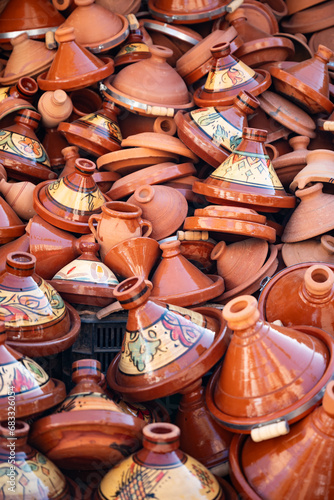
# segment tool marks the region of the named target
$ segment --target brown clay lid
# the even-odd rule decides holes
[[[329,234],[321,235],[320,241],[319,239],[311,239],[294,243],[284,243],[281,251],[284,262],[287,267],[305,262],[321,262],[334,265],[334,237]]]
[[[154,19],[140,18],[140,25],[150,31],[162,33],[169,37],[185,42],[190,45],[197,45],[203,38],[200,33],[188,27],[184,26],[177,26],[156,20]]]
[[[314,6],[298,12],[281,22],[281,26],[283,30],[289,33],[312,33],[331,27],[334,23],[334,0],[323,2],[319,5]]]
[[[319,182],[326,183],[332,183],[334,176],[334,152],[326,149],[318,149],[314,151],[308,151],[306,157],[306,166],[301,170],[297,174],[290,185],[290,190],[302,189],[310,183]]]
[[[141,4],[141,0],[113,0],[112,3],[108,0],[96,0],[96,3],[112,11],[125,16],[132,13],[135,14],[139,11]],[[53,0],[53,2],[57,2],[57,4],[61,3],[64,1],[66,5],[68,0]]]
[[[207,206],[207,207],[195,210],[194,215],[198,216],[211,217],[221,217],[229,219],[234,219],[242,221],[248,221],[262,224],[266,224],[266,216],[258,214],[255,210],[248,208],[240,207],[236,206],[212,205]]]
[[[85,48],[77,44],[75,40],[74,29],[70,27],[66,28],[61,27],[55,32],[55,37],[58,44],[58,49],[49,71],[40,75],[37,80],[39,87],[43,90],[52,90],[61,89],[66,91],[81,89],[91,85],[111,75],[114,70],[114,64],[111,58],[105,58],[101,59],[94,55]]]
[[[289,139],[289,143],[292,147],[294,151],[279,156],[273,161],[273,165],[275,169],[282,169],[286,167],[297,166],[303,168],[306,164],[306,158],[309,151],[307,148],[310,142],[310,138],[306,136],[296,136]]]
[[[189,2],[181,2],[174,0],[149,0],[147,5],[152,16],[153,17],[166,22],[179,24],[198,23],[212,20],[219,17],[225,13],[227,2],[226,0],[204,0],[198,1],[192,0]]]
[[[242,3],[242,8],[244,11],[249,22],[256,26],[261,27],[262,30],[270,34],[274,34],[278,32],[279,28],[277,20],[275,15],[268,3],[260,3],[256,0],[247,0]]]
[[[288,15],[290,16],[295,13],[298,12],[308,9],[318,4],[323,2],[323,0],[298,0],[300,1],[292,0],[285,0],[288,10]]]

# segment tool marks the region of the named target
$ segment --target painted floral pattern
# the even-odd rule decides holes
[[[25,136],[12,132],[4,130],[0,130],[0,152],[2,151],[12,155],[21,156],[34,161],[42,164],[45,166],[50,167],[50,162],[46,152],[44,148],[41,143],[35,140]]]

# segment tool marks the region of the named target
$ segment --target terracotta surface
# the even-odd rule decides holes
[[[321,397],[321,389],[327,384],[331,364],[333,363],[331,352],[334,344],[329,334],[320,330],[318,335],[308,335],[300,331],[261,321],[256,299],[249,295],[243,295],[228,302],[223,309],[223,316],[234,333],[221,366],[214,374],[207,387],[206,399],[209,409],[224,427],[238,433],[248,433],[256,427],[283,419],[291,423],[300,419],[314,407]]]
[[[72,101],[73,107],[73,111],[70,117],[69,121],[73,121],[88,114],[93,113],[102,108],[102,99],[98,93],[91,88],[87,87],[81,89],[75,90],[70,92],[69,95]]]
[[[1,197],[0,200],[0,240],[1,244],[7,243],[24,234],[25,226],[24,222],[20,219],[16,213],[6,201]]]
[[[37,111],[33,105],[38,88],[37,82],[32,77],[23,77],[18,80],[17,84],[7,87],[2,87],[0,94],[0,119],[1,119],[8,115],[21,109],[31,109]]]
[[[14,251],[18,251],[29,252],[30,244],[30,239],[28,234],[24,233],[22,236],[16,237],[13,240],[1,245],[0,250],[0,271],[3,271],[6,267],[6,259],[8,254]]]
[[[279,28],[277,20],[274,13],[270,7],[267,3],[260,3],[256,0],[247,0],[243,2],[242,7],[246,14],[248,21],[252,23],[253,25],[261,27],[262,30],[270,34],[274,34],[278,32]],[[226,22],[225,18],[221,18],[217,24],[219,23]]]
[[[178,239],[159,244],[162,251],[162,258],[151,279],[153,285],[153,289],[151,293],[151,298],[157,298],[161,301],[183,307],[187,307],[211,301],[225,290],[224,281],[220,276],[212,275],[206,275],[183,256],[181,252],[181,243]]]
[[[144,42],[143,37],[142,31],[139,29],[134,30],[130,29],[130,32],[124,43],[120,46],[118,51],[114,59],[115,67],[117,67],[139,61],[151,57],[151,54],[148,45]]]
[[[185,257],[203,272],[208,273],[213,272],[214,264],[210,256],[216,242],[212,239],[202,240],[198,239],[198,237],[191,240],[181,239],[179,230],[178,234],[178,238],[181,242],[181,254]]]
[[[290,190],[294,190],[290,184],[293,180],[296,175],[306,166],[306,158],[309,151],[307,148],[310,141],[309,137],[305,136],[296,136],[289,139],[289,144],[294,149],[291,152],[281,155],[273,161],[273,165],[281,181],[284,186],[290,186]]]
[[[63,469],[95,470],[99,466],[105,468],[111,467],[140,447],[142,436],[142,429],[145,425],[144,421],[125,413],[117,404],[107,397],[103,390],[98,384],[101,378],[101,366],[98,360],[82,359],[72,363],[72,380],[75,385],[64,401],[51,415],[43,417],[33,424],[30,437],[30,441],[57,464],[61,465]],[[78,430],[80,434],[80,439],[78,439]]]
[[[148,5],[149,10],[153,17],[163,21],[183,24],[203,22],[220,17],[225,11],[227,2],[223,0],[207,0],[184,2],[177,0],[149,0]]]
[[[262,224],[266,224],[267,219],[265,215],[261,215],[253,209],[236,206],[213,205],[209,205],[204,208],[199,208],[195,210],[194,214],[195,216],[214,217],[220,217],[228,219],[236,219],[240,221],[246,221],[258,223]]]
[[[33,192],[35,188],[34,184],[28,181],[18,182],[6,182],[6,180],[2,178],[0,181],[0,192],[4,197],[7,202],[12,208],[19,217],[25,220],[29,220],[36,213],[33,207]]]
[[[64,158],[62,154],[63,149],[69,146],[69,145],[65,138],[61,133],[57,131],[57,128],[44,128],[45,132],[42,144],[46,151],[48,155],[50,162],[51,168],[56,170],[58,173],[59,169],[64,169]]]
[[[282,29],[289,33],[312,33],[324,29],[333,25],[334,19],[333,10],[334,2],[331,0],[311,7],[296,13],[281,22]]]
[[[288,14],[291,15],[297,12],[299,12],[314,6],[320,3],[322,3],[322,0],[303,0],[299,2],[296,2],[296,0],[286,0],[286,4],[288,8]]]
[[[117,286],[114,292],[115,296],[124,308],[129,309],[123,352],[118,354],[109,366],[107,374],[107,380],[111,388],[117,392],[121,392],[130,401],[144,401],[173,394],[188,386],[200,378],[218,361],[225,351],[229,340],[229,333],[222,319],[220,312],[212,308],[202,307],[192,310],[164,304],[156,300],[149,300],[150,290],[143,278],[132,277],[124,281]],[[147,337],[148,327],[156,329],[156,335],[154,341]],[[169,332],[167,337],[161,332]],[[134,351],[134,343],[139,346]],[[163,351],[156,349],[160,346]],[[180,341],[175,344],[176,339]],[[147,355],[150,350],[151,354]]]
[[[61,89],[56,89],[58,90],[45,92],[38,100],[38,110],[42,117],[42,122],[45,127],[56,127],[59,123],[68,119],[71,114],[73,109],[73,105],[71,100],[69,96]]]
[[[307,153],[306,158],[306,164],[302,170],[297,173],[290,185],[290,189],[292,190],[305,188],[308,184],[316,182],[331,183],[334,176],[334,152],[329,150],[322,149],[318,149]]]
[[[115,245],[132,237],[145,236],[150,236],[152,229],[152,223],[142,218],[142,209],[128,202],[108,201],[102,207],[102,213],[93,215],[89,219],[89,227],[95,238],[100,245],[100,254],[103,261],[109,250]]]
[[[58,178],[64,177],[65,176],[75,171],[75,161],[80,158],[79,148],[76,146],[67,146],[61,151],[65,165],[62,171],[59,173]]]
[[[323,263],[330,264],[334,264],[334,237],[329,234],[320,236],[320,239],[311,239],[295,243],[287,243],[283,244],[281,252],[285,265],[288,266],[305,262]]]
[[[147,184],[137,188],[132,196],[127,201],[141,208],[143,218],[151,222],[152,226],[152,232],[150,236],[155,239],[159,240],[169,236],[177,231],[183,223],[188,211],[188,204],[184,196],[175,189],[171,187],[159,185],[153,186]]]
[[[123,138],[143,132],[154,132],[161,133],[169,135],[174,136],[176,132],[176,125],[173,117],[158,117],[146,116],[146,117],[132,113],[128,112],[122,114],[119,119],[119,123],[121,130]]]
[[[333,265],[329,264],[327,265],[320,263],[302,263],[284,269],[275,275],[275,278],[266,284],[261,293],[259,300],[259,309],[262,317],[271,322],[280,319],[284,326],[303,325],[314,326],[323,329],[334,337],[334,317],[333,313],[334,305],[334,280]]]

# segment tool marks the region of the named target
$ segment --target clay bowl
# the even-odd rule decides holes
[[[116,285],[104,285],[96,283],[83,282],[58,279],[53,279],[48,282],[59,292],[63,299],[73,304],[82,304],[97,307],[105,307],[112,303],[116,300],[113,295],[113,291]]]

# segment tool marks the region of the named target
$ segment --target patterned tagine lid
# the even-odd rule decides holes
[[[120,406],[108,397],[99,384],[101,377],[101,365],[98,360],[82,359],[72,364],[72,381],[76,384],[62,404],[50,415],[37,420],[32,426],[30,440],[33,445],[46,454],[53,461],[62,468],[76,470],[94,470],[99,464],[104,468],[111,467],[135,451],[140,447],[142,436],[142,429],[145,425],[145,421],[124,412]]]
[[[1,383],[0,396],[0,421],[7,421],[9,416],[8,412],[9,400],[10,395],[15,396],[15,418],[30,418],[60,403],[66,396],[66,392],[64,383],[58,380],[49,378],[48,374],[44,371],[42,367],[33,360],[23,355],[6,344],[7,335],[4,322],[0,322],[0,379]]]
[[[226,482],[217,480],[205,466],[179,449],[180,443],[180,429],[175,425],[168,423],[153,423],[145,426],[143,430],[143,448],[120,463],[107,473],[101,482],[96,496],[96,500],[122,499],[127,500],[153,498],[160,500],[175,498],[222,500],[228,497],[224,494]]]
[[[252,500],[259,500],[263,498],[292,500],[298,498],[302,498],[306,500],[320,500],[333,498],[334,492],[334,466],[332,458],[334,451],[334,382],[330,381],[326,388],[321,407],[317,407],[311,414],[292,426],[288,437],[281,436],[269,441],[254,443],[249,437],[235,436],[232,442],[230,450],[230,461],[232,481],[242,498],[248,498]]]
[[[254,296],[244,295],[233,299],[226,304],[223,310],[223,316],[234,333],[221,366],[211,378],[207,387],[206,400],[209,410],[220,422],[223,427],[238,433],[250,433],[255,440],[267,439],[276,435],[287,433],[289,429],[288,424],[299,420],[316,406],[322,396],[324,388],[332,377],[334,361],[333,356],[334,341],[330,334],[320,329],[305,333],[308,327],[290,328],[263,321],[260,317],[257,301]]]
[[[113,272],[103,263],[99,259],[96,255],[100,247],[99,243],[80,241],[79,246],[80,256],[66,265],[56,273],[50,283],[62,296],[66,300],[71,303],[84,304],[103,307],[115,301],[113,295],[113,291],[118,282]]]
[[[6,426],[4,422],[0,424],[0,486],[3,500],[7,500],[15,498],[29,498],[57,500],[68,500],[81,497],[79,488],[73,481],[69,482],[58,468],[44,455],[32,447],[27,443],[29,431],[29,426],[25,421],[17,420],[11,426],[11,421]]]
[[[36,257],[26,252],[13,252],[8,254],[6,261],[6,269],[0,273],[0,320],[5,322],[9,340],[23,341],[48,341],[62,336],[70,330],[70,320],[68,312],[62,298],[52,286],[35,274]]]
[[[138,29],[131,29],[128,37],[119,49],[114,59],[115,67],[121,66],[152,57],[148,45],[144,41],[142,32],[140,28]]]
[[[22,109],[16,115],[14,120],[15,124],[4,129],[0,130],[0,160],[5,167],[9,175],[15,179],[33,181],[39,181],[49,179],[54,179],[57,177],[56,173],[51,171],[49,158],[43,146],[36,136],[35,131],[38,126],[42,115],[30,109]]]
[[[256,96],[267,90],[271,83],[271,78],[269,73],[264,70],[254,70],[233,56],[231,54],[230,43],[220,43],[211,47],[212,61],[212,67],[207,77],[205,84],[197,89],[194,94],[194,100],[196,105],[200,107],[212,106],[228,106],[233,105],[234,98],[241,90],[248,91]]]
[[[84,158],[80,158],[75,161],[75,171],[53,182],[44,182],[39,184],[34,191],[34,208],[39,215],[48,222],[59,228],[79,233],[89,233],[88,219],[93,214],[100,213],[102,205],[105,203],[105,198],[92,177],[96,167],[94,162]]]
[[[203,194],[207,200],[216,204],[237,204],[265,212],[276,212],[283,208],[294,208],[297,198],[286,193],[273,167],[264,145],[267,137],[267,131],[245,127],[243,130],[242,141],[228,157],[204,182],[196,181],[193,186],[193,191],[199,194]]]
[[[147,401],[175,393],[189,385],[206,373],[220,358],[225,352],[229,339],[229,331],[222,320],[221,314],[218,310],[207,307],[201,307],[194,310],[184,309],[177,306],[162,303],[157,300],[149,300],[151,284],[142,278],[132,277],[119,284],[114,291],[114,296],[128,312],[126,331],[121,352],[114,359],[110,365],[107,374],[107,380],[111,388],[122,395],[130,401]]]

